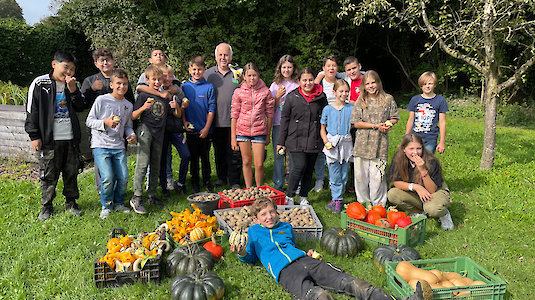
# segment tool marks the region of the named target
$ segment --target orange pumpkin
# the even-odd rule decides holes
[[[348,217],[358,220],[363,220],[366,218],[367,212],[365,208],[361,203],[357,202],[351,202],[353,203],[349,204],[346,210]]]
[[[385,208],[381,205],[376,205],[371,208],[371,211],[375,211],[379,213],[381,217],[382,218],[386,218],[387,214],[387,212]]]

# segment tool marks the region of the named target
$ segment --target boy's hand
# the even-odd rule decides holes
[[[204,128],[200,130],[200,136],[198,136],[202,139],[206,138],[209,132],[209,128],[205,128],[207,127]]]
[[[440,142],[436,148],[436,149],[440,154],[444,153],[445,149],[445,143],[441,142]]]
[[[182,101],[181,107],[182,109],[186,109],[189,105],[189,100],[187,98],[183,98]]]
[[[172,98],[174,99],[170,101],[169,104],[172,109],[176,109],[177,108],[177,104],[175,100],[175,97]]]
[[[315,259],[322,260],[323,255],[318,252],[317,252],[313,249],[309,249],[307,253],[307,255]]]
[[[91,86],[91,88],[93,91],[97,91],[102,89],[104,86],[104,84],[102,80],[97,76],[97,79],[95,80]]]
[[[111,128],[115,128],[119,123],[119,120],[117,116],[111,115],[108,118],[103,121],[105,126],[107,126]]]
[[[171,98],[171,96],[172,96],[170,92],[166,90],[159,92],[159,96],[162,98]]]
[[[231,252],[237,253],[238,255],[243,257],[244,256],[247,254],[246,250],[246,246],[240,246],[242,245],[235,246],[237,245],[231,245],[231,249],[230,247]]]
[[[77,90],[76,82],[76,78],[71,76],[68,76],[68,74],[65,78],[66,85],[70,92],[73,93]]]
[[[184,127],[187,132],[189,132],[193,130],[194,128],[191,122],[185,121],[184,123]]]
[[[131,134],[131,135],[126,137],[127,142],[130,144],[136,144],[137,142],[137,137],[135,133]]]
[[[142,107],[144,111],[145,110],[149,109],[151,108],[154,101],[154,99],[152,98],[148,98]]]
[[[31,141],[31,145],[34,150],[39,151],[40,151],[42,146],[42,142],[41,139],[39,139]]]

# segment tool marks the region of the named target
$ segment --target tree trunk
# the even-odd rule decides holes
[[[496,91],[498,84],[498,74],[492,71],[488,73],[488,77],[485,81],[485,86],[482,93],[482,97],[485,102],[485,129],[483,146],[481,159],[479,169],[489,169],[493,168],[496,143],[496,127],[497,105],[497,95]]]

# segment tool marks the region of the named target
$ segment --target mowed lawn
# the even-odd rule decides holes
[[[447,118],[447,151],[439,157],[443,166],[445,178],[452,191],[453,202],[450,209],[456,226],[455,231],[443,232],[436,220],[428,220],[425,244],[415,247],[424,258],[445,258],[466,255],[507,282],[506,299],[534,299],[535,295],[532,276],[535,272],[535,179],[535,130],[498,127],[495,168],[484,172],[478,169],[483,139],[483,121]],[[110,230],[115,227],[122,227],[132,234],[153,230],[157,221],[171,218],[170,211],[182,211],[187,205],[186,196],[172,196],[164,209],[148,206],[149,213],[145,215],[114,213],[106,221],[99,218],[100,206],[98,194],[94,189],[93,172],[87,172],[79,176],[80,197],[79,203],[85,215],[78,218],[64,212],[64,200],[59,191],[55,201],[55,213],[51,219],[44,222],[38,222],[40,187],[38,183],[0,179],[0,256],[0,298],[12,299],[169,299],[168,289],[171,279],[166,276],[160,284],[137,284],[114,289],[97,289],[93,279],[93,264],[95,259],[103,255]],[[225,282],[225,299],[290,299],[289,294],[283,291],[260,265],[252,266],[241,263],[234,254],[227,252],[214,270]],[[335,263],[354,275],[362,278],[377,286],[386,288],[386,275],[379,272],[372,260],[372,248],[366,248],[354,258],[334,257],[319,249],[324,255],[324,259]],[[319,193],[311,192],[310,200],[325,229],[340,226],[340,217],[324,210],[323,206],[330,201],[330,192],[326,190]],[[402,112],[402,120],[390,134],[390,159],[403,134],[408,113]],[[270,150],[266,165],[265,181],[271,185],[272,157]],[[319,248],[319,242],[298,243],[301,248]],[[135,156],[128,159],[131,178],[135,165]],[[132,197],[132,178],[126,198]],[[354,196],[346,193],[346,202],[354,201]],[[178,170],[178,159],[174,159],[175,175]],[[212,177],[215,182],[215,165],[212,164]],[[336,296],[340,299],[349,299],[345,296]]]

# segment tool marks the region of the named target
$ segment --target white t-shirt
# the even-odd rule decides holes
[[[65,82],[56,82],[55,112],[54,115],[54,123],[53,130],[54,140],[69,140],[73,139],[73,134],[71,120],[69,112],[67,105],[65,91]]]
[[[323,80],[322,78],[323,91],[327,97],[327,101],[329,105],[330,105],[335,102],[336,98],[336,97],[333,90],[334,86],[334,83],[330,83],[324,78]]]

